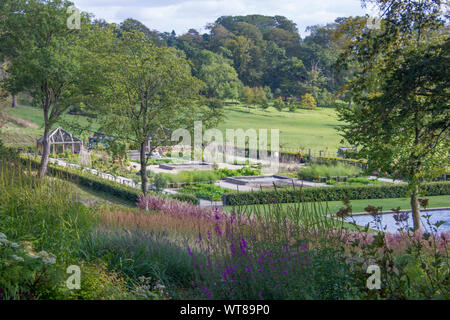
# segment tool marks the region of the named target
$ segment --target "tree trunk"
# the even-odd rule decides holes
[[[18,96],[14,95],[12,97],[12,103],[11,107],[13,108],[17,107],[17,97]]]
[[[420,210],[418,198],[418,186],[414,191],[411,196],[411,206],[413,218],[414,228],[416,231],[423,230],[423,229],[420,217]]]
[[[143,194],[146,195],[147,195],[147,186],[148,182],[147,175],[147,170],[146,166],[147,166],[146,156],[145,149],[147,144],[148,143],[144,142],[141,144],[140,153],[141,175],[141,179],[142,181],[141,185]]]
[[[49,134],[50,132],[48,127],[46,123],[45,127],[43,141],[43,149],[40,167],[40,176],[43,180],[44,179],[47,171],[48,164],[50,151],[50,147]]]

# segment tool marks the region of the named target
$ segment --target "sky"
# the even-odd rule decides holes
[[[128,18],[133,18],[142,22],[150,29],[155,29],[162,32],[175,30],[178,36],[193,28],[201,32],[205,31],[206,24],[214,22],[219,17],[225,15],[238,15],[259,14],[272,16],[281,14],[296,23],[302,36],[307,34],[305,30],[307,26],[332,22],[338,17],[362,15],[369,12],[368,9],[362,9],[360,0],[71,0],[79,10],[95,14],[96,18],[103,19],[109,22],[119,23]]]

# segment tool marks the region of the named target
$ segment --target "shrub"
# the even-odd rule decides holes
[[[404,184],[392,185],[343,186],[323,187],[299,188],[279,189],[267,191],[257,191],[244,193],[238,192],[232,192],[224,194],[222,198],[224,205],[235,206],[257,204],[266,204],[275,202],[280,203],[313,202],[311,201],[340,201],[346,198],[352,200],[395,198],[403,198],[408,196],[409,192],[408,185]],[[446,195],[450,195],[450,182],[433,182],[422,185],[422,193],[427,196]]]
[[[305,108],[314,109],[317,107],[317,103],[315,99],[311,94],[307,93],[302,97],[300,104],[301,106]]]
[[[30,242],[15,243],[8,240],[5,234],[0,233],[0,300],[21,299],[32,299],[41,298],[44,291],[54,290],[58,285],[56,281],[52,278],[52,274],[55,270],[56,257],[50,254],[45,251],[35,252],[34,247]]]
[[[199,200],[196,196],[189,194],[181,194],[177,193],[179,194],[173,194],[169,195],[170,200],[171,199],[178,200],[183,202],[190,203],[194,205],[199,205]]]
[[[198,185],[187,186],[180,191],[188,194],[192,194],[199,198],[214,201],[220,201],[222,196],[227,190],[215,185],[211,184],[196,184]]]
[[[85,263],[80,266],[81,271],[80,280],[81,280],[80,289],[66,290],[64,298],[68,299],[83,300],[113,300],[132,299],[133,297],[130,293],[126,285],[125,279],[116,273],[108,271],[104,265],[92,264],[87,264]]]
[[[284,108],[285,106],[285,104],[282,98],[280,97],[279,97],[275,99],[273,103],[274,108],[275,108],[279,111],[281,112]]]

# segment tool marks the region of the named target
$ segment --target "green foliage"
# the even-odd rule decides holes
[[[56,259],[54,255],[50,254],[45,251],[35,252],[33,244],[29,242],[23,242],[17,243],[9,241],[4,233],[0,233],[0,300],[32,299],[41,298],[44,290],[55,290],[56,285],[54,276]]]
[[[276,109],[281,112],[284,109],[285,105],[285,104],[282,98],[280,97],[279,97],[274,100],[274,104],[273,104]]]
[[[51,165],[49,167],[49,174],[85,186],[94,190],[101,191],[122,199],[133,204],[137,203],[139,197],[141,193],[137,190],[112,181],[103,179],[94,175],[90,174],[74,169],[63,168]],[[35,160],[27,158],[22,158],[22,162],[27,165],[30,165],[36,169],[40,163]],[[181,201],[194,202],[196,201],[190,197],[177,197],[174,195],[169,195],[170,198],[175,198]]]
[[[252,88],[246,86],[241,90],[240,99],[244,104],[247,104],[247,106],[253,104],[255,101],[255,94]]]
[[[172,287],[177,286],[182,286],[186,287],[190,286],[193,278],[193,268],[187,251],[176,244],[168,237],[166,233],[154,232],[147,232],[140,230],[133,230],[132,232],[112,231],[97,231],[83,241],[84,255],[84,259],[94,261],[101,259],[107,263],[109,270],[120,273],[122,275],[126,276],[128,280],[137,282],[139,278],[143,276],[158,280],[167,285]]]
[[[302,98],[300,102],[301,106],[305,108],[314,109],[317,107],[317,103],[315,99],[311,94],[307,93],[302,97]]]
[[[207,85],[206,96],[210,98],[222,99],[237,99],[239,96],[239,91],[242,85],[234,68],[230,65],[230,61],[217,54],[215,54],[207,50],[203,50],[198,58],[201,62],[197,76],[201,80]]]
[[[189,194],[182,194],[179,193],[175,194],[169,195],[169,198],[176,200],[182,201],[183,202],[190,203],[195,205],[199,205],[199,200],[196,196]]]
[[[255,204],[288,203],[319,201],[339,201],[346,198],[351,200],[370,199],[397,198],[402,198],[409,195],[409,189],[407,185],[381,185],[359,186],[352,186],[347,186],[318,187],[304,188],[277,189],[272,191],[243,192],[232,192],[224,194],[223,199],[224,203],[229,206],[237,206]],[[424,195],[430,196],[441,195],[450,195],[450,182],[437,182],[424,184],[421,192]]]
[[[449,49],[450,38],[446,30],[450,18],[445,13],[447,7],[439,1],[426,1],[420,2],[395,0],[387,2],[383,0],[377,0],[373,3],[379,8],[383,19],[380,30],[373,30],[359,26],[353,30],[354,41],[348,45],[346,52],[342,59],[357,64],[360,70],[346,88],[355,104],[346,108],[342,107],[338,109],[340,119],[346,123],[340,130],[344,138],[352,145],[361,147],[361,154],[368,159],[371,169],[387,172],[395,172],[408,182],[411,191],[411,200],[415,229],[421,229],[421,223],[418,206],[417,190],[422,180],[430,180],[444,173],[448,166],[450,154],[448,104],[450,94],[448,90],[449,68]]]
[[[192,194],[199,198],[214,201],[220,201],[223,194],[229,191],[213,184],[197,184],[195,185],[191,185],[187,186],[180,190],[180,192],[186,193],[188,194]]]
[[[127,287],[125,280],[118,274],[107,271],[106,267],[98,264],[86,264],[86,263],[80,266],[81,272],[81,289],[67,290],[65,299],[86,300],[125,300],[133,298]]]
[[[315,181],[319,179],[319,177],[329,178],[336,177],[351,177],[360,175],[363,171],[359,168],[354,166],[344,165],[340,164],[335,166],[322,165],[316,164],[311,165],[304,168],[300,168],[298,171],[298,178],[306,180],[311,180]]]

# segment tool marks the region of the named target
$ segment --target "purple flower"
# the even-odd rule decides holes
[[[275,200],[274,199],[272,203],[275,204],[278,202]]]
[[[251,271],[251,270],[247,265],[246,270],[246,271],[250,273]]]
[[[284,270],[281,272],[284,274],[288,274],[288,271]]]
[[[203,291],[207,294],[208,298],[211,298],[212,295],[208,288],[204,287]]]
[[[247,247],[247,243],[245,239],[246,238],[241,238],[240,244],[240,248],[242,253],[246,253],[246,252],[245,248]]]
[[[188,249],[187,249],[190,256],[191,256],[192,258],[193,254],[190,248],[188,246]]]
[[[219,214],[216,214],[215,217],[216,220],[220,220],[220,218],[221,218]]]
[[[258,292],[258,295],[262,301],[263,300],[265,299],[262,297],[262,292],[260,292],[262,291]]]
[[[219,225],[217,225],[216,228],[216,233],[221,236],[222,234],[222,232]]]

